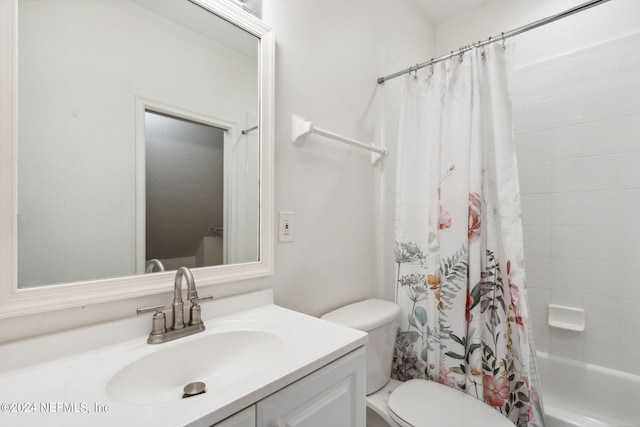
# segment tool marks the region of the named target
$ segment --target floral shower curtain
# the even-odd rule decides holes
[[[517,426],[543,426],[541,400],[539,396],[535,355],[527,312],[518,177],[512,130],[508,80],[508,49],[495,44],[467,52],[464,56],[437,64],[428,76],[410,74],[405,80],[399,133],[396,221],[396,300],[403,310],[401,329],[397,340],[393,374],[396,379],[427,378],[460,390],[487,403],[506,416]]]

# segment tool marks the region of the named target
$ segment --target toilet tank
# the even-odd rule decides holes
[[[399,325],[400,308],[395,304],[388,301],[376,299],[370,299],[351,304],[337,309],[321,316],[322,319],[345,326],[364,331],[368,333],[368,341],[366,347],[366,391],[367,395],[371,394],[383,387],[390,379],[396,336]]]

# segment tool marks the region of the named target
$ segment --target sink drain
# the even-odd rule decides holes
[[[203,382],[194,382],[187,384],[183,389],[184,394],[183,394],[182,398],[187,398],[201,394],[206,392],[206,384]]]

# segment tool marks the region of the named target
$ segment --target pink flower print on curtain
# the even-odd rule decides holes
[[[468,239],[471,243],[480,237],[481,215],[481,203],[479,195],[475,193],[469,193],[469,216],[468,235]]]
[[[450,228],[452,224],[451,223],[451,216],[449,212],[445,210],[444,210],[441,205],[439,208],[440,212],[439,221],[439,228],[440,230],[444,230]],[[439,187],[438,192],[439,198],[441,189]]]
[[[510,394],[510,385],[508,379],[504,377],[499,377],[496,379],[490,375],[485,375],[483,378],[483,390],[486,402],[494,407],[502,407],[509,398]]]
[[[511,298],[511,302],[513,309],[513,316],[510,320],[516,323],[520,329],[521,333],[525,333],[525,327],[526,319],[522,313],[521,300],[520,287],[514,282],[515,272],[511,268],[511,261],[507,261],[507,273],[510,292]]]

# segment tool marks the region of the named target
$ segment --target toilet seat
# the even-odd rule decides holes
[[[462,392],[436,382],[420,379],[414,379],[401,384],[390,395],[388,401],[389,413],[394,421],[403,427],[458,427],[471,424],[475,427],[513,427],[513,423],[497,411],[484,403]]]

